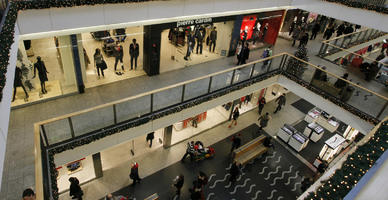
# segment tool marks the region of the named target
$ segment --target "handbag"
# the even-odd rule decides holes
[[[102,64],[101,69],[103,70],[107,69],[107,65],[105,61],[106,60],[102,60]]]

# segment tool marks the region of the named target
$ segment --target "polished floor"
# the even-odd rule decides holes
[[[0,197],[2,199],[20,199],[14,194],[20,194],[23,189],[27,187],[34,187],[34,165],[33,142],[33,124],[36,122],[88,108],[138,94],[147,91],[163,87],[205,75],[235,66],[236,58],[234,57],[220,59],[190,67],[168,72],[157,76],[150,77],[146,76],[142,76],[105,85],[88,89],[84,94],[75,95],[33,105],[23,108],[12,110],[7,141],[7,146]],[[321,36],[318,36],[316,40],[310,41],[307,46],[309,50],[310,62],[319,65],[325,65],[330,72],[341,76],[344,72],[353,70],[340,67],[315,56],[319,52]],[[351,73],[350,77],[352,81],[361,85],[382,95],[388,96],[387,88],[376,82],[367,82],[356,73]],[[291,46],[290,41],[279,38],[274,48],[274,54],[284,52],[294,53],[296,48]],[[354,94],[368,100],[363,102],[366,110],[375,108],[377,104],[374,104],[370,99],[367,93],[360,91]],[[114,186],[104,186],[105,177],[98,181],[97,188],[104,187],[103,192],[120,189]],[[260,58],[263,50],[251,51],[250,61]],[[287,120],[293,122],[293,120],[282,117],[274,120],[283,125]],[[175,162],[167,160],[158,167],[163,168]],[[268,127],[267,133],[278,131],[278,127]],[[148,173],[159,171],[156,169],[151,169]],[[177,145],[179,148],[184,149],[184,145]],[[126,182],[121,182],[121,187],[125,186]],[[128,169],[123,169],[126,174]],[[388,115],[385,112],[383,116]],[[106,172],[114,177],[111,173]]]

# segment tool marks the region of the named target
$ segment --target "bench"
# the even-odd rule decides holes
[[[314,79],[311,81],[311,85],[315,86],[315,87],[319,88],[327,93],[331,94],[333,96],[338,97],[341,92],[341,90],[340,88],[336,88],[334,85],[329,82]]]
[[[158,200],[159,198],[158,194],[156,193],[155,193],[150,196],[144,199],[145,200]]]
[[[242,165],[243,165],[247,163],[253,159],[267,152],[268,148],[266,147],[264,147],[263,143],[266,137],[267,136],[262,135],[258,137],[245,144],[237,149],[233,151],[234,159],[234,161],[239,163]]]

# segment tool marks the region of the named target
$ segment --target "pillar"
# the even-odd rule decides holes
[[[74,35],[70,35],[71,41],[71,46],[73,54],[73,62],[74,66],[77,85],[79,93],[84,93],[85,86],[84,86],[82,74],[81,61],[78,45],[77,35],[73,34]]]
[[[103,176],[102,164],[101,160],[101,156],[100,152],[97,153],[92,155],[93,161],[94,170],[96,178],[99,178]]]
[[[169,126],[164,128],[164,132],[163,147],[165,148],[169,148],[171,145],[172,138],[172,134],[173,126],[171,125]]]
[[[159,74],[160,66],[160,52],[162,27],[157,25],[151,25],[147,26],[144,26],[144,35],[143,46],[144,44],[143,53],[143,68],[146,73],[150,76]]]
[[[63,70],[64,76],[64,82],[60,82],[65,86],[71,86],[76,84],[75,71],[73,60],[73,56],[70,37],[71,36],[67,35],[65,36],[59,36],[58,38],[58,42],[59,46],[58,47],[60,63]]]
[[[240,31],[243,19],[243,15],[238,15],[240,16],[236,16],[236,18],[234,22],[234,26],[232,32],[232,33],[229,50],[228,55],[228,57],[236,55],[235,54],[238,42],[240,39]]]

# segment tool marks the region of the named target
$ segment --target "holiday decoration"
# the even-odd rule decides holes
[[[319,187],[315,192],[311,192],[305,199],[307,200],[334,199],[343,199],[358,182],[367,171],[373,166],[376,161],[385,151],[388,147],[388,121],[384,121],[374,135],[364,145],[357,147],[355,152],[348,156],[347,160],[343,163],[341,168],[336,170],[334,174]]]
[[[338,3],[351,7],[364,9],[371,10],[382,13],[387,14],[388,14],[388,8],[383,6],[374,5],[370,3],[367,3],[368,0],[365,0],[362,2],[351,0],[323,0],[326,1],[336,3]]]
[[[289,59],[286,68],[286,72],[299,78],[301,78],[303,74],[307,68],[307,63],[303,62],[292,57],[290,58]],[[298,48],[298,49],[295,53],[295,57],[296,57],[307,62],[309,59],[307,54],[307,50],[304,45]]]

